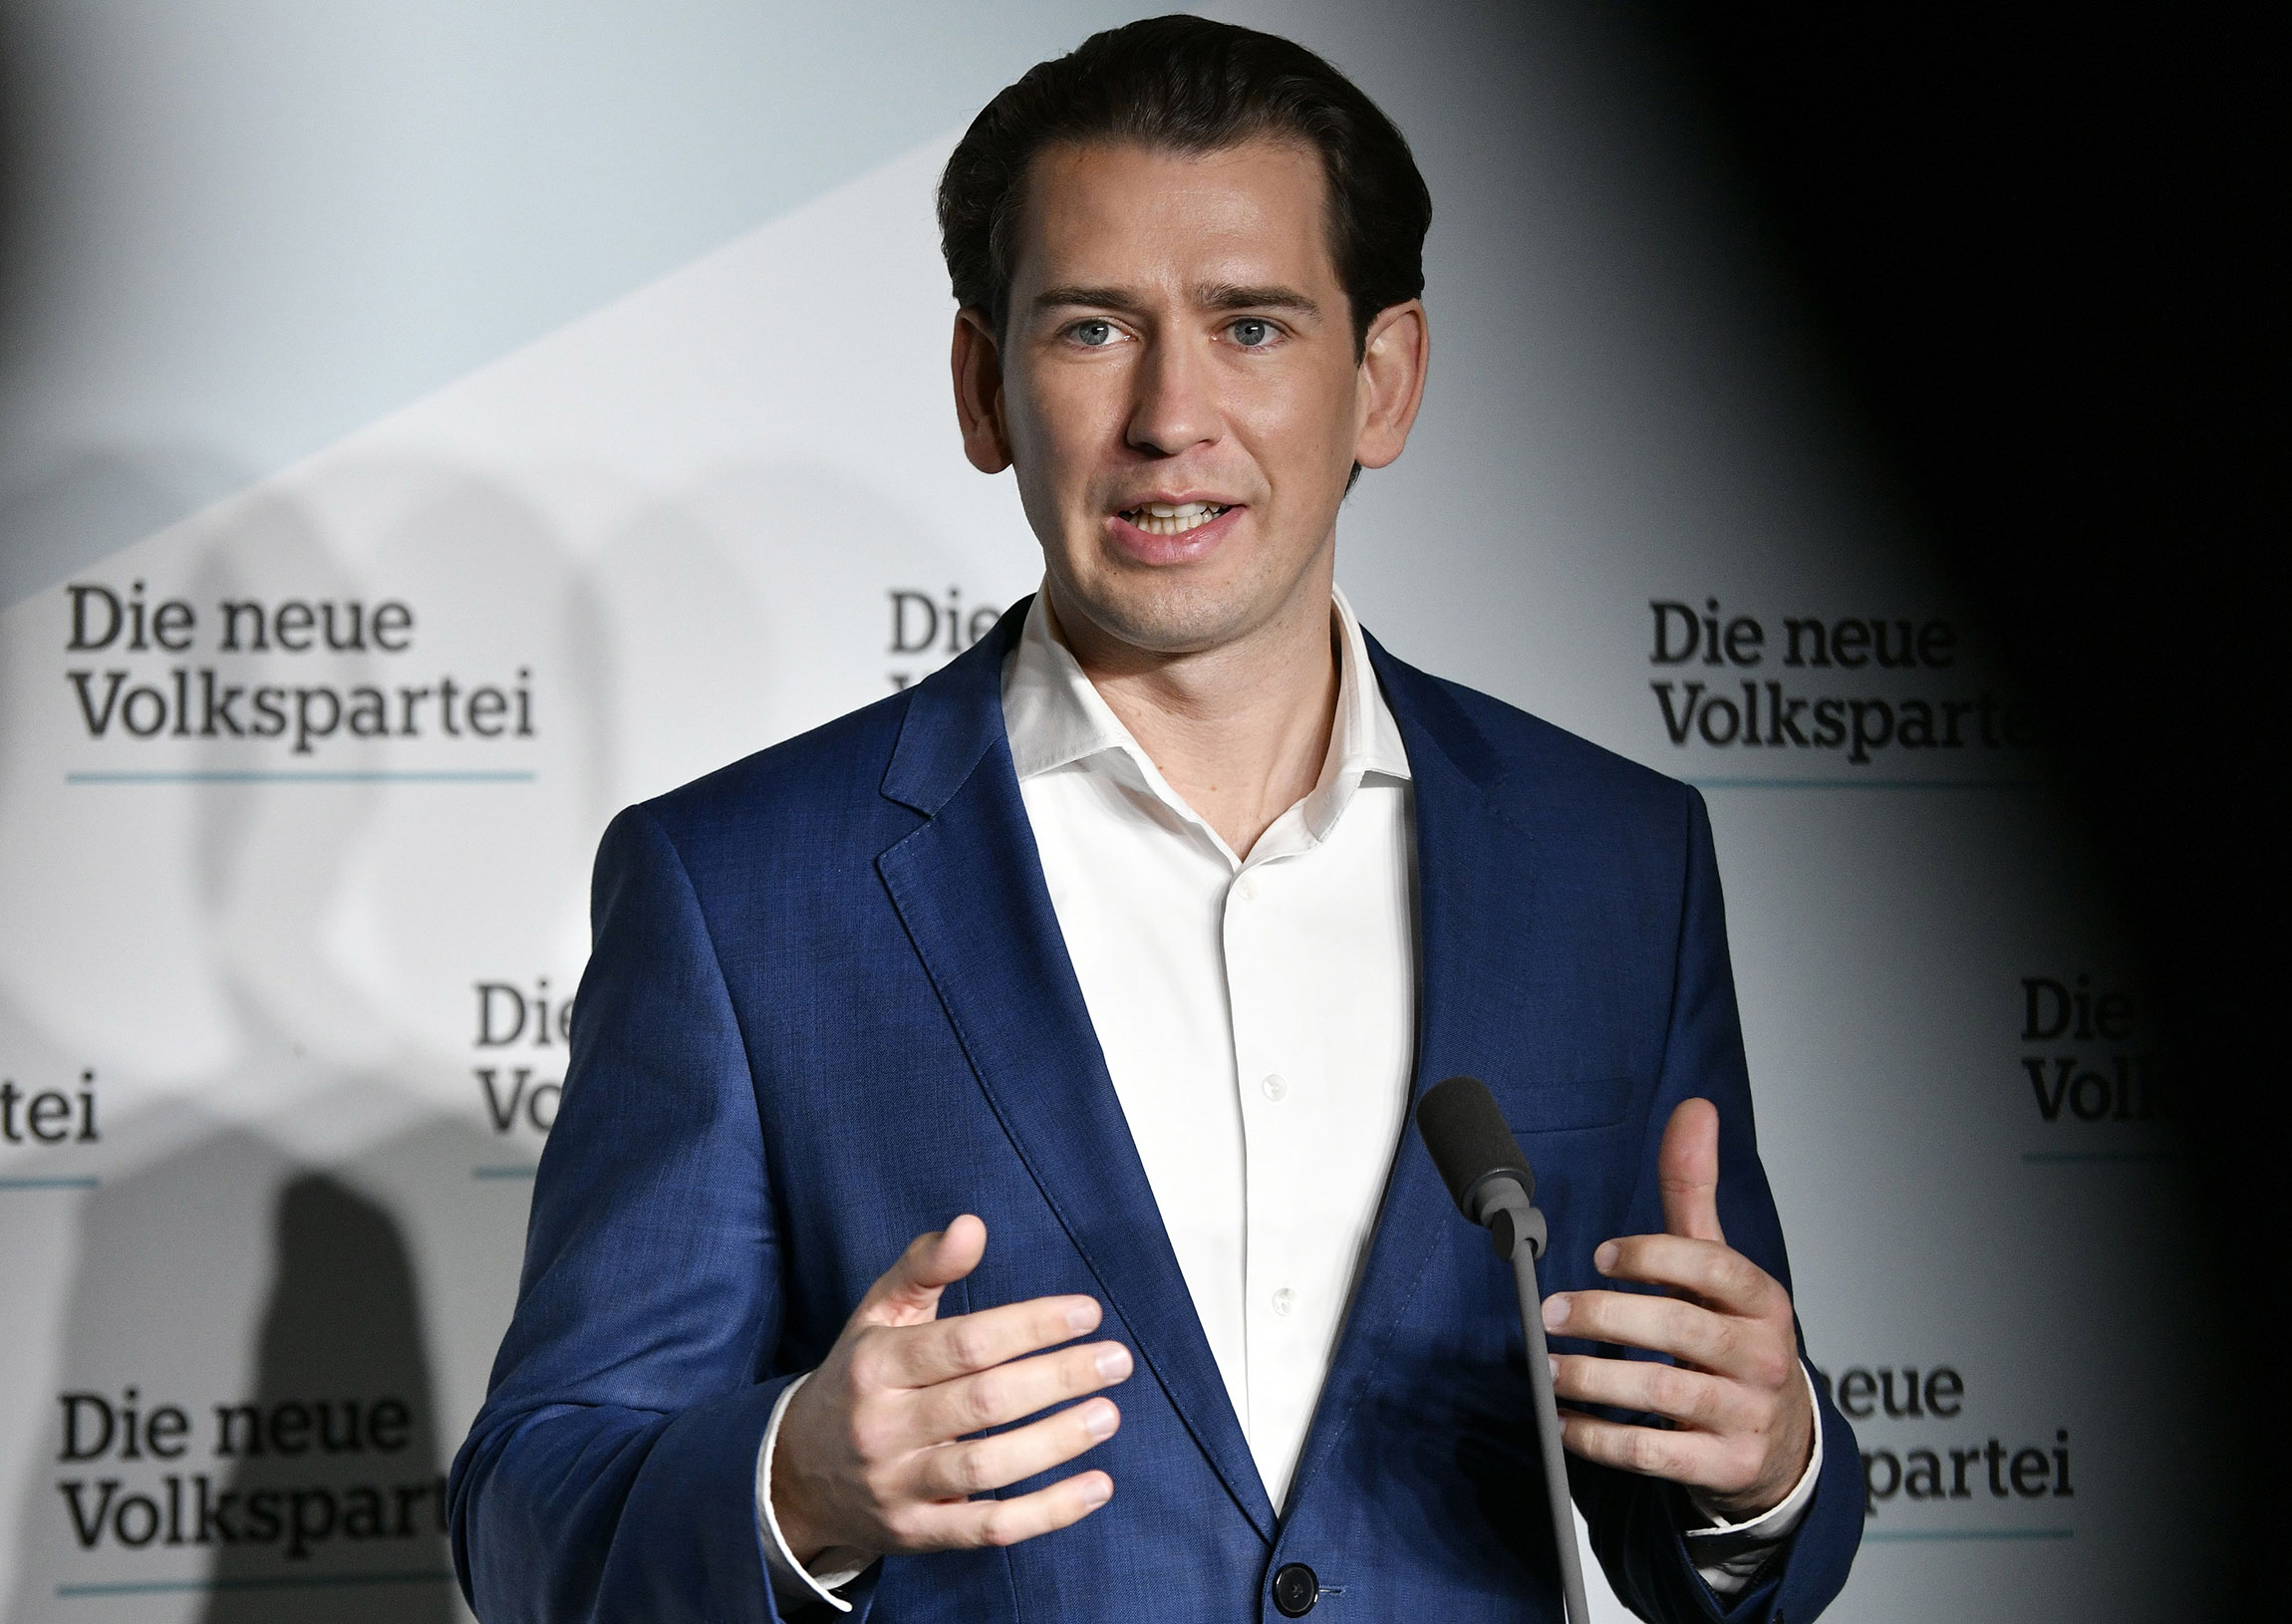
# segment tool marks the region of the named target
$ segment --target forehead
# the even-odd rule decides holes
[[[1055,285],[1126,286],[1161,281],[1283,282],[1305,289],[1335,286],[1326,228],[1325,175],[1319,153],[1300,141],[1263,137],[1198,154],[1131,142],[1063,142],[1044,148],[1030,161],[1013,269],[1013,288]]]

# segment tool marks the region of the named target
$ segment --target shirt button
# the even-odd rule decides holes
[[[1258,889],[1255,879],[1245,874],[1236,884],[1235,890],[1240,899],[1245,902],[1255,901]]]
[[[1284,1287],[1276,1290],[1272,1296],[1272,1304],[1277,1314],[1284,1316],[1290,1314],[1295,1304],[1296,1294],[1291,1288]]]
[[[1278,1102],[1284,1099],[1289,1092],[1289,1086],[1284,1077],[1278,1074],[1269,1074],[1262,1079],[1262,1091],[1269,1100]]]

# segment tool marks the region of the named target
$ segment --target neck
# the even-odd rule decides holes
[[[1138,649],[1103,634],[1082,615],[1060,615],[1056,593],[1045,583],[1055,626],[1086,676],[1177,794],[1238,854],[1246,857],[1269,826],[1316,784],[1331,741],[1340,686],[1330,584],[1326,571],[1314,571],[1292,600],[1264,625],[1216,649],[1172,655]]]

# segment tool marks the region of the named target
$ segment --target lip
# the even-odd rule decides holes
[[[1195,500],[1225,507],[1224,513],[1179,535],[1167,536],[1148,532],[1116,513],[1107,515],[1104,534],[1122,554],[1137,563],[1153,566],[1169,566],[1195,562],[1216,550],[1250,509],[1245,505],[1228,502],[1216,495],[1202,492],[1167,493],[1151,492],[1134,495],[1124,506],[1131,509],[1153,501],[1177,506]]]
[[[1201,502],[1212,505],[1225,506],[1238,505],[1233,498],[1211,490],[1195,488],[1180,490],[1167,490],[1157,489],[1130,493],[1129,498],[1121,507],[1125,510],[1153,503],[1178,506],[1191,502]]]

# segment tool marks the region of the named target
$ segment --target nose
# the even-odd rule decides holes
[[[1125,436],[1129,446],[1150,455],[1173,456],[1218,437],[1221,419],[1206,360],[1189,345],[1164,339],[1148,345],[1133,376],[1134,399]]]

